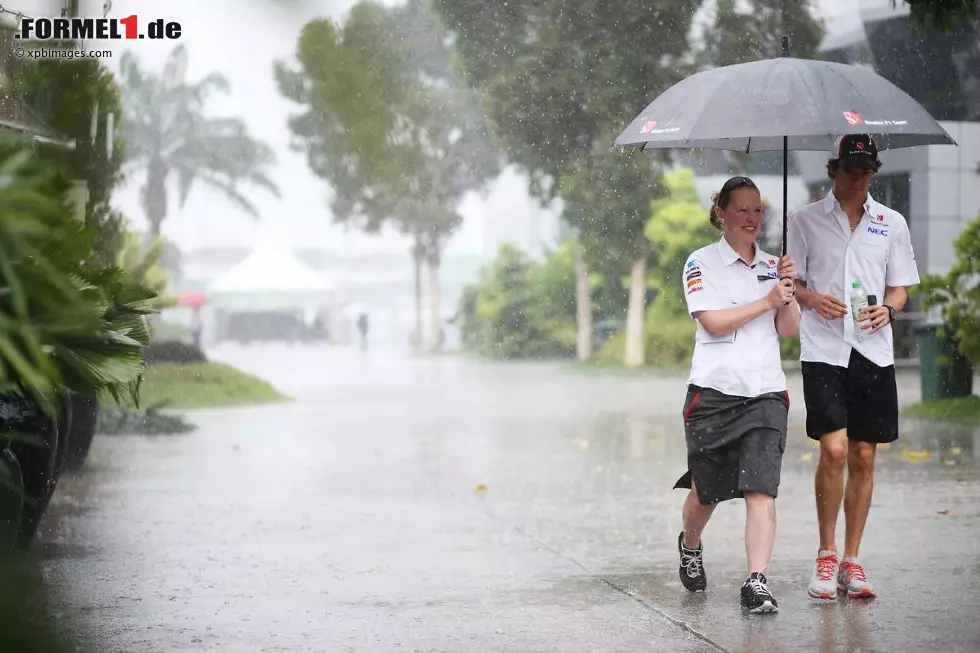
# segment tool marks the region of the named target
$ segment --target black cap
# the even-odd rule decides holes
[[[843,136],[837,143],[836,156],[843,168],[856,168],[873,169],[876,165],[880,165],[878,154],[878,147],[875,141],[870,135],[862,134]]]

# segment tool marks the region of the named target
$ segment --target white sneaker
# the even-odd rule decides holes
[[[833,600],[837,598],[840,567],[836,552],[828,550],[820,550],[818,554],[808,588],[808,593],[811,598],[827,600]]]
[[[873,598],[875,595],[873,584],[867,579],[866,574],[863,568],[858,562],[856,558],[847,558],[841,563],[838,575],[837,580],[839,590],[846,593],[849,598]]]

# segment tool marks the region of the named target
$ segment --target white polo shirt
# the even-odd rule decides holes
[[[806,282],[808,290],[835,296],[848,305],[848,315],[841,319],[825,320],[814,310],[804,310],[801,321],[801,361],[822,362],[847,368],[852,348],[877,365],[883,367],[894,364],[892,325],[887,325],[862,343],[855,339],[855,328],[850,311],[850,294],[853,281],[859,281],[867,293],[875,295],[879,304],[884,304],[886,287],[916,286],[920,280],[913,251],[907,222],[901,214],[878,203],[869,195],[864,207],[864,214],[854,231],[850,229],[849,221],[832,191],[825,198],[801,209],[791,216],[788,228],[787,249],[798,271],[798,278]]]
[[[744,397],[754,397],[770,392],[782,392],[787,388],[785,375],[782,368],[774,311],[768,311],[731,334],[717,338],[710,335],[698,321],[689,383],[714,389],[725,394]],[[693,253],[687,260],[682,278],[689,313],[725,309],[749,303],[763,297],[778,283],[777,258],[757,248],[755,259],[750,263],[744,262],[723,237],[719,242],[707,246]]]

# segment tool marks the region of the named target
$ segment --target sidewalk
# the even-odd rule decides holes
[[[813,449],[802,433],[802,401],[794,385],[791,432],[778,508],[779,534],[769,577],[782,609],[777,616],[742,616],[737,589],[744,577],[743,505],[733,501],[719,508],[705,535],[709,592],[691,598],[677,580],[676,542],[683,492],[669,490],[684,466],[679,414],[684,391],[682,378],[612,378],[568,373],[562,365],[473,361],[459,356],[418,359],[384,351],[363,356],[313,348],[300,351],[238,351],[226,360],[267,378],[300,399],[291,405],[193,413],[202,430],[186,438],[97,438],[86,474],[68,479],[45,527],[48,577],[63,596],[64,611],[114,651],[512,651],[519,653],[553,651],[977,651],[980,640],[980,431],[908,424],[900,443],[881,452],[876,492],[862,557],[881,594],[874,602],[810,605],[804,589],[817,542],[812,494]],[[903,397],[918,393],[903,379]]]

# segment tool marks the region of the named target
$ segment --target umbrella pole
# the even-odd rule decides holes
[[[783,136],[783,183],[782,224],[782,255],[785,256],[787,252],[788,212],[788,136]],[[783,35],[782,40],[782,57],[790,57],[790,39],[788,35]],[[785,15],[785,3],[783,3],[783,10]]]
[[[782,214],[782,255],[785,256],[787,251],[788,215],[788,136],[783,136],[783,185]]]

